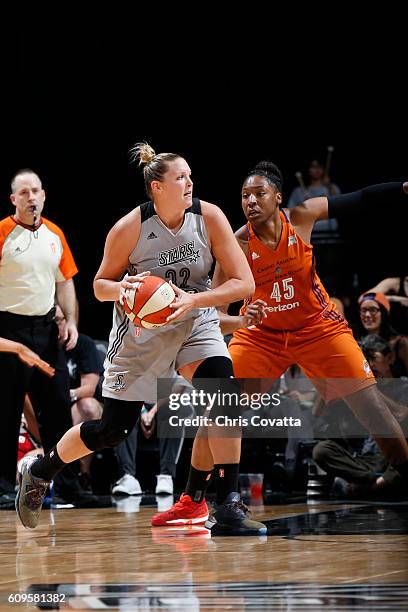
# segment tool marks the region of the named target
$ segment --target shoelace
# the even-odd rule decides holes
[[[26,491],[26,496],[31,496],[29,497],[30,507],[37,507],[42,504],[47,488],[48,484],[44,485],[38,484],[37,486],[33,486],[30,490]]]
[[[242,512],[246,515],[251,515],[251,512],[247,506],[240,500],[241,501],[231,502],[230,504],[226,504],[227,507],[236,508]]]
[[[241,500],[236,502],[231,502],[230,504],[226,504],[227,507],[237,508],[246,514],[250,516],[252,514],[248,507]],[[218,508],[216,506],[212,506],[210,510],[210,517],[212,517],[216,513]]]
[[[251,512],[246,504],[245,504],[240,500],[239,502],[235,502],[237,506],[247,514],[251,514]]]
[[[179,500],[178,500],[171,509],[172,512],[174,512],[178,510],[184,509],[186,505],[183,501]]]

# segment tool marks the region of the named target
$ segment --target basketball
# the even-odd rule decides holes
[[[143,282],[135,283],[135,289],[127,289],[122,302],[126,314],[135,326],[150,329],[161,327],[167,323],[166,319],[173,311],[169,306],[172,304],[176,296],[174,291],[170,284],[161,278],[154,276],[146,276]]]

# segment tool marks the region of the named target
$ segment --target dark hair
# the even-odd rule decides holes
[[[38,177],[39,178],[38,174],[33,170],[30,168],[22,168],[17,171],[13,176],[11,180],[11,192],[14,193],[16,188],[16,179],[20,176],[26,174],[32,174]]]
[[[251,176],[261,176],[266,178],[271,185],[276,187],[279,192],[282,192],[283,182],[283,177],[281,172],[277,165],[272,162],[268,160],[264,160],[257,163],[255,167],[248,173],[245,180],[246,180]]]
[[[139,160],[139,166],[144,164],[143,172],[146,191],[149,197],[152,197],[151,183],[153,180],[162,181],[164,175],[168,169],[168,162],[170,162],[181,157],[180,155],[173,153],[166,153],[156,154],[153,148],[147,142],[138,142],[130,149],[131,161],[135,161]]]
[[[381,315],[381,321],[379,330],[378,335],[387,341],[396,336],[398,336],[398,332],[391,326],[389,314],[386,309],[382,304],[378,303],[380,309]],[[360,317],[360,325],[362,328],[362,334],[359,335],[366,335],[367,331],[362,323]]]
[[[391,353],[391,348],[388,342],[382,337],[376,334],[369,334],[360,340],[359,344],[364,354],[367,359],[371,359],[375,357],[375,353],[380,353],[385,356]]]

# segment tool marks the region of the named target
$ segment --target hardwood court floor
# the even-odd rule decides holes
[[[250,600],[255,605],[250,609],[266,609],[272,600],[280,603],[297,600],[300,592],[309,609],[317,609],[321,603],[346,592],[350,608],[353,594],[371,589],[371,609],[375,609],[374,598],[384,596],[383,586],[398,594],[392,601],[397,604],[400,599],[408,604],[408,508],[355,505],[317,505],[296,504],[287,506],[258,506],[252,508],[255,518],[268,521],[268,535],[260,537],[211,537],[202,527],[178,528],[151,528],[150,519],[156,508],[141,506],[138,512],[120,512],[117,508],[43,511],[37,530],[25,530],[17,521],[13,511],[0,511],[0,610],[21,609],[20,605],[7,602],[12,593],[57,592],[72,596],[59,604],[59,609],[87,609],[98,607],[106,590],[111,591],[102,608],[119,609],[120,596],[127,598],[125,603],[136,602],[133,609],[244,610]],[[167,606],[158,602],[158,594],[165,599],[171,597],[180,603]]]

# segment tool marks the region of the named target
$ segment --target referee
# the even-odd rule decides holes
[[[59,227],[41,216],[45,199],[45,194],[39,176],[30,169],[22,169],[15,174],[11,183],[11,201],[15,208],[15,213],[0,221],[0,337],[24,344],[56,369],[52,379],[36,368],[30,368],[13,353],[0,353],[0,371],[2,375],[1,404],[0,420],[2,435],[0,443],[0,496],[13,494],[15,486],[18,436],[25,394],[29,393],[39,424],[42,443],[45,451],[49,450],[72,425],[70,406],[69,379],[64,355],[58,341],[58,330],[55,320],[55,300],[60,304],[66,318],[65,347],[70,351],[76,344],[78,336],[75,317],[76,305],[75,287],[72,278],[77,272],[76,265],[63,233]],[[73,492],[77,486],[73,472],[66,472],[55,484],[56,492],[66,498],[74,496]]]

